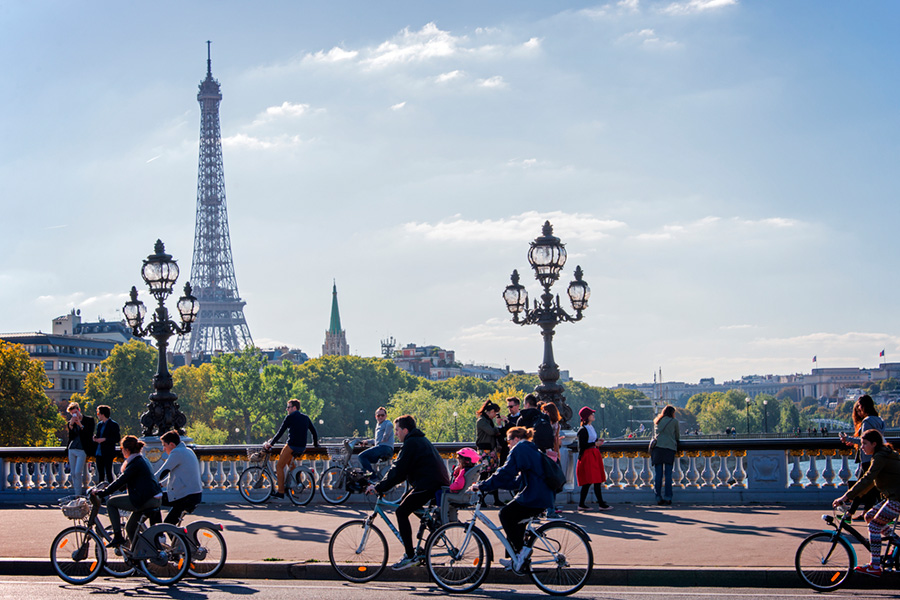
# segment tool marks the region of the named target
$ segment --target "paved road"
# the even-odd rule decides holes
[[[363,587],[333,582],[310,583],[248,580],[221,580],[210,584],[183,582],[170,588],[155,587],[139,579],[123,580],[99,579],[86,586],[68,586],[56,578],[2,577],[0,581],[0,600],[87,600],[101,596],[118,595],[130,598],[171,598],[177,600],[222,600],[236,597],[272,600],[291,600],[314,597],[318,600],[397,600],[401,598],[475,598],[536,600],[549,598],[530,585],[486,585],[475,592],[465,595],[449,595],[428,584],[374,583]],[[786,589],[778,590],[746,588],[709,588],[607,587],[586,587],[572,598],[614,600],[713,600],[795,600],[812,598],[834,600],[874,600],[898,597],[895,591],[886,589],[846,590],[824,595],[804,589]]]

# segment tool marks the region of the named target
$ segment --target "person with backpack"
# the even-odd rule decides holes
[[[579,455],[576,470],[577,483],[581,486],[580,499],[577,510],[581,512],[588,512],[592,510],[586,503],[590,488],[593,484],[594,491],[600,510],[608,510],[613,508],[602,499],[602,483],[607,479],[603,463],[603,458],[599,448],[604,442],[597,434],[592,424],[595,418],[594,410],[586,406],[580,409],[579,414],[581,425],[577,435],[578,439]]]
[[[517,422],[517,426],[522,427],[529,428],[534,430],[533,441],[538,450],[544,452],[553,448],[554,444],[554,437],[553,428],[549,416],[538,408],[538,400],[536,394],[530,393],[525,396],[524,401],[524,407]]]
[[[552,493],[544,478],[543,457],[533,442],[533,430],[518,426],[507,431],[507,441],[510,447],[509,457],[502,467],[490,478],[475,485],[472,489],[487,492],[499,489],[516,490],[523,481],[524,486],[507,505],[500,510],[499,517],[506,536],[516,553],[508,559],[500,559],[500,563],[508,570],[512,570],[518,573],[531,553],[531,548],[524,546],[524,540],[526,525],[523,521],[542,513],[552,505]]]
[[[853,408],[852,416],[855,436],[848,436],[841,431],[840,440],[847,445],[856,445],[857,449],[855,460],[858,465],[854,480],[859,480],[868,469],[873,456],[868,454],[862,449],[861,440],[864,433],[873,429],[884,435],[885,422],[879,415],[872,398],[867,394],[859,397]],[[863,520],[865,513],[875,505],[880,499],[879,490],[872,488],[867,493],[855,496],[850,511],[852,515],[862,503],[863,510],[856,520]],[[852,486],[856,481],[849,481],[848,485]]]

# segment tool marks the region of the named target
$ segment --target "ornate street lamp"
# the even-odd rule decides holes
[[[765,434],[769,433],[768,432],[767,419],[767,406],[768,402],[767,400],[763,400],[764,410]]]
[[[182,335],[188,333],[200,310],[199,301],[192,295],[190,284],[185,284],[184,293],[176,305],[182,321],[181,326],[171,320],[163,301],[171,294],[180,270],[172,256],[165,253],[164,244],[157,239],[154,253],[145,260],[142,269],[142,277],[150,289],[150,294],[159,302],[151,322],[144,328],[142,324],[147,308],[138,300],[136,287],[131,287],[130,298],[123,310],[127,323],[136,337],[144,337],[148,334],[156,340],[159,358],[157,372],[153,379],[154,392],[150,395],[147,410],[141,417],[142,436],[160,435],[174,428],[183,436],[187,418],[179,409],[176,395],[171,392],[173,381],[168,369],[166,353],[168,339],[175,334]]]
[[[746,413],[747,429],[747,433],[749,437],[750,431],[749,409],[751,402],[751,400],[749,396],[745,399],[746,405]]]
[[[459,441],[457,422],[458,412],[454,410],[453,414],[454,418],[454,441],[457,442]]]
[[[566,403],[563,386],[559,382],[559,368],[554,359],[552,343],[556,325],[563,322],[574,322],[582,319],[582,312],[587,308],[590,291],[588,284],[582,279],[583,273],[580,266],[576,267],[574,280],[569,285],[567,291],[575,316],[568,314],[560,305],[559,296],[551,293],[550,288],[558,279],[567,257],[565,246],[553,233],[552,225],[547,220],[542,229],[542,235],[532,242],[527,257],[543,290],[540,303],[536,302],[529,308],[528,293],[519,282],[519,274],[515,269],[511,276],[511,284],[505,288],[503,295],[508,310],[513,316],[513,322],[522,325],[538,324],[541,328],[544,344],[543,360],[538,372],[541,382],[534,390],[540,401],[551,401],[557,406],[565,427],[574,412]]]

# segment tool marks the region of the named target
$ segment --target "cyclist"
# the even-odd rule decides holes
[[[134,537],[142,512],[157,508],[161,505],[162,490],[152,470],[150,463],[141,453],[144,443],[131,434],[121,439],[121,449],[125,462],[121,474],[103,490],[90,492],[104,498],[123,488],[127,488],[127,493],[109,497],[107,504],[108,513],[114,534],[113,539],[105,546],[109,548],[121,546]],[[126,525],[126,538],[122,538],[120,510],[132,511]]]
[[[392,424],[386,420],[387,415],[385,407],[378,407],[375,413],[376,425],[373,440],[364,440],[361,445],[365,446],[370,444],[373,446],[359,454],[359,459],[362,469],[371,473],[370,482],[376,484],[379,478],[371,463],[392,457],[394,450],[394,432]]]
[[[403,542],[405,554],[401,560],[392,566],[392,570],[403,570],[418,563],[419,559],[415,554],[412,537],[412,530],[409,518],[414,511],[424,506],[436,497],[436,493],[444,486],[449,486],[449,475],[444,461],[432,444],[416,426],[415,418],[408,414],[394,419],[395,433],[402,445],[397,457],[390,469],[377,485],[369,485],[365,492],[383,494],[404,480],[408,482],[408,490],[401,500],[396,512],[399,533]]]
[[[305,451],[307,444],[307,436],[308,432],[312,434],[315,448],[320,448],[317,432],[309,417],[300,411],[300,401],[296,399],[288,400],[286,407],[288,413],[276,435],[262,446],[267,450],[271,449],[278,441],[285,431],[289,431],[288,440],[286,445],[280,454],[276,469],[277,492],[272,495],[276,498],[284,498],[285,486],[285,472],[294,456],[300,457]]]
[[[172,430],[161,436],[163,448],[168,457],[157,472],[157,476],[161,483],[165,477],[165,489],[162,500],[162,506],[172,507],[165,519],[166,523],[177,525],[182,515],[186,512],[192,512],[201,501],[202,497],[202,485],[199,461],[194,452],[185,445],[176,431]]]
[[[890,444],[886,442],[879,431],[871,429],[861,435],[861,450],[871,456],[870,466],[861,479],[842,496],[833,501],[834,508],[853,498],[863,495],[874,487],[886,498],[865,513],[865,519],[868,523],[871,558],[870,564],[856,567],[857,572],[877,577],[881,575],[881,544],[883,535],[890,532],[890,523],[900,515],[900,456]]]
[[[500,563],[508,570],[519,572],[531,553],[531,548],[523,547],[526,525],[523,521],[539,515],[552,506],[552,492],[543,479],[544,473],[541,454],[532,441],[534,430],[516,426],[507,432],[507,441],[511,450],[506,462],[492,477],[475,485],[473,489],[487,492],[499,489],[517,490],[523,482],[524,486],[507,505],[500,510],[499,517],[506,536],[515,551],[515,555],[509,559],[501,559]]]

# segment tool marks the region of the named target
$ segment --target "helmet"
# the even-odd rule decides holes
[[[460,457],[464,457],[470,459],[473,463],[477,463],[480,459],[480,455],[474,450],[470,448],[466,447],[461,449],[456,452]]]

